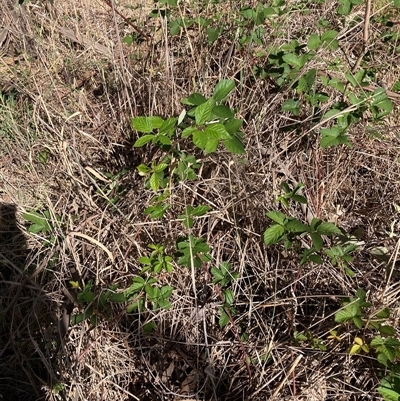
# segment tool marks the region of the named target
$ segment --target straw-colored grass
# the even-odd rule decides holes
[[[0,394],[3,400],[318,400],[375,400],[379,366],[370,356],[349,356],[352,334],[343,332],[340,344],[327,339],[342,297],[354,294],[359,287],[367,290],[371,301],[391,308],[395,324],[400,287],[397,283],[398,207],[400,203],[399,96],[390,92],[396,110],[371,135],[363,121],[350,131],[353,147],[320,148],[309,123],[300,121],[300,129],[281,130],[295,122],[280,107],[291,93],[255,76],[256,51],[300,37],[322,17],[337,25],[342,42],[340,51],[323,53],[314,66],[322,71],[335,57],[348,68],[356,61],[363,30],[347,19],[335,20],[336,2],[328,0],[324,3],[303,2],[287,14],[278,26],[267,24],[263,46],[236,46],[234,30],[208,46],[203,34],[191,28],[176,36],[171,36],[163,19],[147,17],[154,5],[150,0],[137,5],[127,0],[118,1],[116,11],[103,0],[29,1],[21,6],[10,0],[0,2],[0,313]],[[143,115],[177,116],[182,110],[181,99],[195,91],[210,95],[221,78],[235,79],[236,88],[228,103],[244,121],[246,157],[236,157],[222,150],[206,158],[198,180],[175,185],[169,200],[171,207],[163,221],[152,221],[142,212],[154,194],[145,188],[135,166],[155,159],[154,150],[132,148],[137,137],[130,125],[131,117]],[[227,260],[240,275],[233,287],[237,311],[233,324],[221,329],[217,323],[221,296],[214,291],[207,268],[194,272],[174,263],[174,273],[161,275],[160,283],[173,286],[172,309],[127,315],[122,305],[113,305],[110,314],[95,327],[86,322],[64,328],[65,334],[61,340],[62,316],[75,295],[70,283],[76,277],[86,283],[91,279],[99,292],[114,284],[122,290],[141,269],[138,258],[148,253],[148,243],[162,243],[170,254],[183,229],[175,217],[187,205],[210,205],[212,213],[197,223],[192,234],[207,239],[215,265]],[[311,216],[331,221],[347,231],[362,228],[364,246],[357,251],[352,267],[356,276],[350,279],[342,270],[328,264],[303,266],[277,246],[265,248],[261,236],[270,223],[264,213],[278,207],[275,201],[282,181],[305,184],[308,208],[291,210],[296,217],[304,220]],[[257,2],[228,1],[217,4],[183,1],[178,4],[182,15],[220,15],[219,23],[234,27],[234,18],[243,5],[255,6]],[[386,42],[379,39],[381,26],[378,22],[370,28],[376,49],[370,62],[389,89],[398,79],[398,53],[385,52]],[[22,215],[31,211],[48,211],[52,232],[38,235],[26,232],[29,225]],[[309,330],[328,345],[327,353],[293,341],[293,331]],[[369,249],[385,245],[395,268],[389,279],[383,263],[371,257]],[[109,205],[111,177],[124,170],[117,183],[125,190],[116,206]],[[134,31],[133,24],[153,39],[127,46],[122,39]],[[157,328],[151,335],[143,335],[143,323],[156,322]],[[351,18],[363,17],[363,6],[358,6]],[[235,329],[247,334],[239,342]],[[384,4],[372,11],[384,13]]]

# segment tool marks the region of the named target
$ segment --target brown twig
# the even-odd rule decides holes
[[[141,35],[148,40],[152,39],[151,38],[151,37],[146,34],[139,28],[135,25],[127,18],[114,7],[112,3],[108,0],[103,0],[112,10],[113,8],[115,12],[129,25],[137,32]]]
[[[372,0],[366,0],[365,13],[364,20],[363,41],[363,46],[362,51],[352,69],[353,74],[356,70],[357,70],[361,63],[365,55],[368,50],[369,34],[369,28],[371,13],[371,6]]]

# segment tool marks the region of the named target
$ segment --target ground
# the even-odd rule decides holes
[[[21,4],[8,0],[0,4],[0,298],[0,394],[3,400],[369,400],[381,399],[376,387],[400,357],[399,344],[385,369],[372,342],[379,335],[397,339],[399,310],[398,255],[400,192],[400,99],[398,9],[389,1],[359,2],[346,14],[335,1],[272,1],[268,2],[144,1],[140,5],[128,0],[25,1]],[[211,98],[218,82],[235,85],[223,105],[228,106],[242,123],[244,153],[230,151],[220,143],[216,152],[208,153],[181,136],[184,125],[177,127],[176,150],[165,171],[166,182],[156,189],[140,172],[140,164],[163,163],[171,148],[153,145],[135,146],[142,135],[134,119],[141,116],[177,117],[191,106],[181,102],[195,92]],[[268,244],[264,232],[273,224],[268,211],[282,212],[289,220],[311,225],[314,220],[333,223],[342,236],[323,236],[322,260],[301,263],[301,252],[314,247],[316,239],[304,234],[287,250],[282,243]],[[370,304],[363,309],[361,329],[351,321],[339,322],[336,313],[345,309],[344,298],[359,296],[362,288]],[[129,295],[134,277],[156,278],[155,288],[173,289],[166,307],[157,307],[145,287]],[[158,255],[171,256],[170,267],[154,273],[141,271],[152,252],[151,244],[164,248]],[[177,178],[181,150],[194,157],[194,180]],[[354,247],[347,265],[337,263],[323,250],[337,244]],[[191,252],[188,263],[182,263],[182,243],[196,237],[209,250]],[[308,200],[306,204],[288,199],[288,206],[275,200],[285,192],[284,182]],[[168,189],[161,204],[168,205],[162,217],[153,218],[144,210]],[[346,138],[334,146],[324,146],[323,139],[338,123]],[[185,207],[208,206],[189,224],[182,224]],[[394,329],[394,333],[370,324],[385,307],[390,313],[383,324]],[[228,263],[233,274],[226,283],[216,280],[217,270]],[[145,301],[141,311],[131,306],[141,298]],[[208,25],[195,22],[198,17],[209,19]],[[190,117],[182,115],[182,124],[190,124]],[[194,266],[199,254],[206,258]]]

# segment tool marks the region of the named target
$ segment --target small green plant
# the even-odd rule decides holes
[[[307,342],[314,349],[318,349],[321,351],[326,351],[327,347],[324,343],[320,338],[314,336],[310,330],[306,330],[308,331],[302,332],[294,331],[294,341],[297,345],[301,343],[302,342]]]
[[[190,269],[192,265],[197,268],[200,268],[203,264],[211,261],[210,251],[210,247],[206,242],[204,238],[196,238],[191,235],[185,237],[179,238],[177,242],[177,251],[176,255],[178,264],[182,265]]]
[[[183,223],[184,227],[188,228],[192,228],[194,224],[194,218],[203,216],[204,214],[208,212],[210,208],[207,206],[202,205],[200,206],[194,207],[189,205],[185,207],[184,212],[184,213],[178,216],[178,219],[183,221]]]
[[[366,300],[366,293],[364,289],[359,289],[354,297],[345,298],[342,302],[343,308],[335,314],[335,321],[343,325],[351,323],[355,326],[357,330],[363,329],[363,336],[356,334],[353,343],[350,348],[349,353],[352,355],[361,353],[374,354],[377,361],[385,368],[386,372],[377,390],[383,397],[385,401],[400,400],[400,362],[400,342],[396,337],[396,329],[388,323],[390,316],[390,312],[389,308],[384,308],[375,313],[371,312],[372,304]]]
[[[28,230],[29,233],[36,234],[44,235],[46,238],[46,244],[54,244],[56,240],[55,227],[54,222],[57,226],[61,226],[61,217],[58,215],[52,216],[49,210],[46,210],[42,212],[36,211],[30,211],[22,214],[22,216],[26,221],[30,223]]]
[[[154,274],[157,274],[164,270],[168,273],[171,273],[173,270],[172,261],[172,257],[165,254],[165,250],[164,246],[151,244],[148,246],[152,251],[149,257],[144,256],[139,258],[138,261],[145,266],[141,271],[141,274],[146,273],[144,272],[150,271]]]
[[[219,286],[223,300],[223,304],[220,308],[219,312],[220,316],[219,320],[219,324],[221,328],[227,325],[230,320],[230,316],[234,316],[236,312],[233,306],[234,302],[234,292],[229,287],[233,281],[239,277],[239,273],[231,271],[231,264],[226,262],[222,262],[218,267],[211,267],[211,273],[213,277],[213,284]]]
[[[342,267],[350,277],[354,275],[348,265],[353,259],[351,253],[357,249],[357,245],[352,243],[346,244],[347,238],[339,228],[335,224],[328,222],[324,222],[317,218],[313,218],[310,224],[305,223],[296,218],[287,215],[278,211],[268,211],[267,216],[274,222],[264,233],[264,242],[268,246],[278,243],[282,243],[287,250],[291,249],[300,256],[300,265],[310,262],[321,264],[326,256],[330,259],[332,265]],[[301,203],[307,203],[306,198],[298,194],[298,192],[302,185],[298,185],[292,190],[287,183],[282,183],[284,193],[276,199],[286,207],[289,207],[289,200]],[[324,238],[329,238],[329,245]]]

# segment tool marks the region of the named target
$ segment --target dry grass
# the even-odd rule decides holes
[[[355,147],[319,148],[307,121],[289,130],[280,129],[294,123],[280,108],[288,93],[253,75],[255,57],[251,48],[232,46],[234,37],[223,37],[211,47],[193,29],[172,38],[160,20],[147,18],[153,2],[129,9],[130,1],[120,1],[117,9],[154,39],[127,47],[121,39],[133,29],[103,1],[31,2],[17,7],[11,0],[0,3],[0,159],[0,251],[1,259],[0,394],[3,400],[265,400],[377,400],[374,390],[378,382],[376,363],[368,356],[348,356],[352,335],[344,333],[341,344],[326,339],[342,296],[353,294],[358,287],[367,289],[371,300],[398,313],[397,240],[390,232],[399,233],[398,212],[400,186],[399,99],[393,94],[396,110],[378,129],[381,136],[371,136],[362,121],[350,134]],[[234,157],[222,151],[207,158],[198,181],[175,185],[167,218],[157,223],[142,214],[151,197],[135,167],[155,156],[131,147],[137,135],[130,128],[130,117],[144,115],[178,116],[182,108],[180,99],[195,91],[210,94],[219,78],[236,79],[237,89],[229,101],[245,121],[246,159]],[[137,258],[147,254],[148,243],[162,243],[172,252],[175,239],[184,232],[176,216],[185,205],[209,204],[213,213],[196,225],[192,235],[203,236],[211,247],[214,262],[229,261],[241,277],[234,285],[237,314],[234,327],[219,328],[217,312],[222,300],[213,290],[206,269],[194,272],[196,286],[193,290],[192,272],[176,264],[172,275],[163,275],[159,281],[174,287],[171,310],[127,315],[122,307],[114,306],[110,316],[95,327],[83,323],[69,327],[63,341],[59,342],[62,314],[73,292],[69,283],[77,275],[84,283],[92,279],[99,291],[113,284],[125,289],[140,270]],[[352,279],[330,264],[300,266],[293,255],[285,256],[279,247],[265,248],[261,237],[269,222],[264,213],[277,207],[275,200],[283,180],[306,183],[307,209],[292,211],[302,220],[314,216],[331,221],[350,232],[361,226],[365,246],[358,251],[352,266],[356,276]],[[307,15],[295,10],[287,16],[282,27],[266,26],[267,34],[277,46],[294,37],[304,37],[304,26],[314,26],[321,16],[335,24],[343,37],[342,52],[321,54],[320,70],[336,56],[350,68],[358,56],[356,44],[362,37],[361,28],[335,22],[335,2],[327,0],[325,4],[304,6],[312,11]],[[388,55],[380,38],[380,24],[371,27],[377,51],[370,63],[383,74],[389,88],[398,78],[398,54]],[[34,210],[49,211],[53,237],[29,234],[22,213]],[[309,330],[328,344],[328,353],[293,343],[293,330]],[[383,264],[370,256],[369,249],[385,245],[392,253],[393,273],[388,277]],[[110,205],[110,180],[105,173],[117,174],[127,170],[118,182],[125,190],[116,207]],[[226,17],[237,12],[241,5],[231,0],[221,6],[208,4],[202,12],[212,16],[217,10]],[[155,321],[158,328],[150,335],[143,335],[143,323]],[[180,10],[196,14],[201,8],[183,1]],[[248,334],[245,342],[237,341],[235,326]],[[58,396],[52,390],[61,382],[65,390]],[[40,154],[47,154],[47,163],[40,163]],[[363,16],[363,7],[354,11]]]

